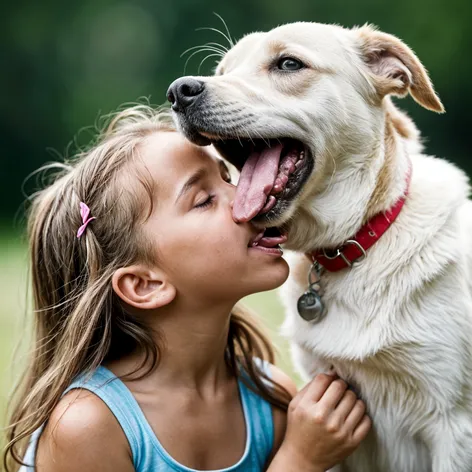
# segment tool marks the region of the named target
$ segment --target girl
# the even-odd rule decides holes
[[[252,246],[258,232],[250,223],[236,224],[231,217],[231,203],[235,193],[226,165],[208,149],[196,147],[175,132],[168,114],[140,105],[117,114],[94,147],[62,167],[53,184],[34,197],[29,222],[35,321],[35,348],[11,417],[5,463],[11,472],[23,464],[21,471],[74,472],[188,471],[197,470],[242,471],[324,471],[348,455],[367,434],[370,424],[363,405],[342,381],[326,375],[319,376],[298,393],[290,379],[271,364],[274,358],[270,343],[235,303],[250,293],[272,289],[282,284],[289,274],[276,240]]]

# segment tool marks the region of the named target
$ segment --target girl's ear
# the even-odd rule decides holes
[[[158,308],[169,304],[174,300],[176,293],[176,289],[167,279],[166,275],[158,269],[155,268],[151,269],[142,265],[135,265],[118,269],[113,275],[112,282],[113,289],[120,299],[127,304],[136,308],[145,310]]]

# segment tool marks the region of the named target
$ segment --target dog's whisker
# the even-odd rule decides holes
[[[257,132],[255,133],[259,135],[261,140],[268,146],[266,147],[270,147],[270,141],[266,140],[261,134],[260,132]]]
[[[187,59],[184,65],[184,74],[185,76],[186,69],[189,62],[191,58],[198,54],[206,51],[211,52],[216,52],[214,49],[207,48],[203,48],[193,52]],[[219,57],[223,57],[223,55],[219,52],[217,52],[218,56],[220,54],[222,55]]]
[[[195,53],[204,52],[213,52],[217,54],[221,57],[225,56],[223,55],[225,54],[221,51],[213,47],[207,46],[208,47],[203,47],[198,50],[199,51],[194,51]]]
[[[231,47],[235,46],[234,45],[233,41],[227,35],[221,31],[215,28],[211,27],[200,27],[202,28],[197,28],[196,31],[209,30],[217,33],[221,35],[227,40]]]
[[[220,48],[222,52],[226,53],[230,50],[221,44],[216,42],[208,42],[207,45],[211,45]]]
[[[183,74],[185,75],[186,73],[187,65],[191,58],[200,52],[198,49],[197,51],[195,51],[188,57],[186,61],[185,61]]]
[[[247,132],[249,139],[254,147],[255,144],[253,139],[250,135],[249,132]]]
[[[222,58],[224,56],[224,52],[220,50],[213,46],[201,45],[199,46],[186,50],[184,53],[182,53],[181,57],[188,52],[190,52],[190,50],[195,50],[191,53],[193,54],[197,54],[200,52],[209,51],[216,52],[221,55]]]
[[[198,70],[197,68],[197,73],[200,74],[200,70],[204,62],[208,59],[215,56],[222,57],[219,54],[215,53],[214,54],[210,54],[203,58],[199,65]]]
[[[191,47],[185,50],[180,56],[181,57],[182,57],[187,53],[193,50],[198,49],[204,47],[213,47],[217,50],[221,52],[223,54],[224,54],[229,51],[228,50],[218,43],[214,42],[209,42],[204,44]]]
[[[262,135],[259,131],[255,130],[256,134],[257,135],[261,138],[260,139],[264,140],[263,136]]]
[[[233,38],[232,38],[228,27],[226,22],[225,21],[222,16],[215,12],[212,13],[219,18],[223,24],[226,30],[227,36],[229,39],[229,41],[230,47],[234,47],[234,42]]]

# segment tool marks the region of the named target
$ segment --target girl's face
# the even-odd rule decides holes
[[[153,210],[144,227],[145,234],[155,248],[155,263],[175,288],[178,295],[183,295],[194,301],[235,301],[251,293],[272,289],[281,285],[288,276],[288,264],[281,258],[282,250],[275,248],[270,249],[259,246],[252,247],[252,242],[260,232],[250,223],[237,223],[233,221],[231,208],[236,188],[231,182],[227,167],[210,148],[197,147],[175,132],[157,132],[149,137],[141,148],[141,154],[147,171],[154,182],[153,199]]]

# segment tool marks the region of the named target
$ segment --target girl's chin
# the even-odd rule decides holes
[[[253,290],[251,290],[251,293],[255,293],[273,290],[280,287],[287,280],[289,273],[289,267],[287,263],[284,259],[280,258],[276,264],[271,264],[271,266],[265,270],[263,274],[259,273],[257,277],[252,285]]]

